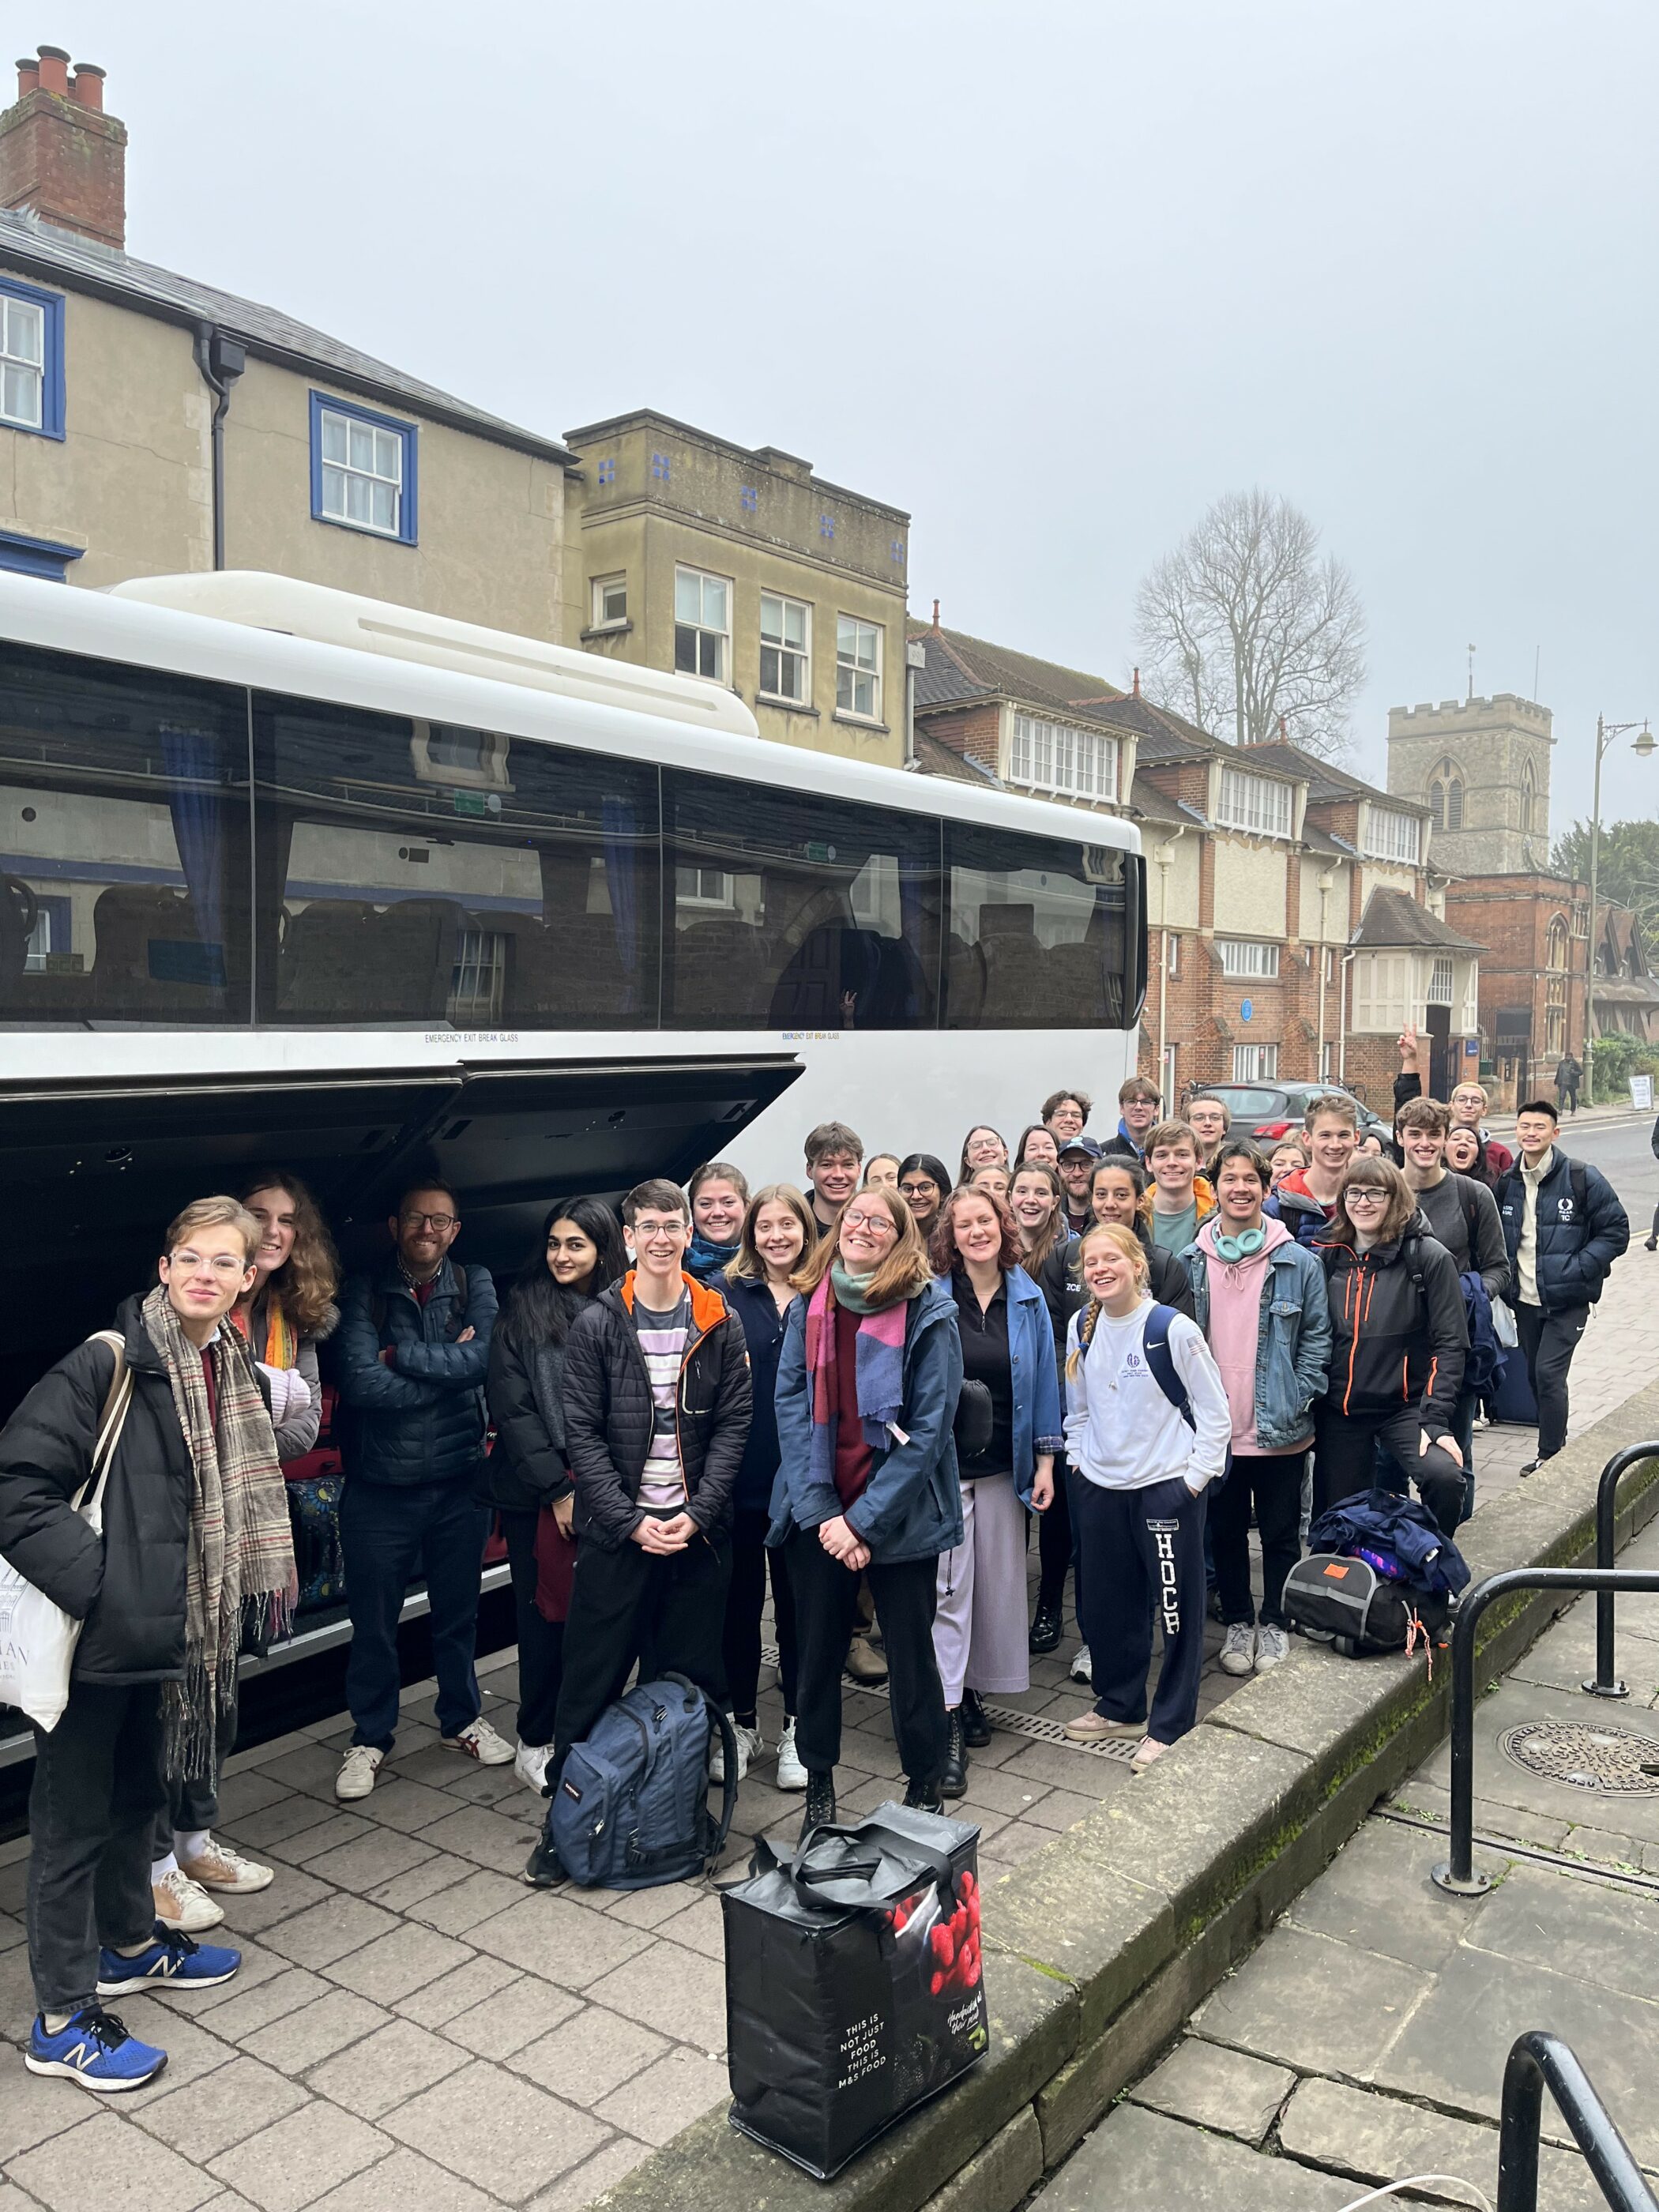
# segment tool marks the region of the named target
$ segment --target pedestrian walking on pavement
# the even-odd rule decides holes
[[[1597,1167],[1568,1157],[1556,1145],[1559,1118],[1553,1103],[1535,1099],[1521,1106],[1516,1121],[1522,1160],[1499,1180],[1495,1194],[1510,1261],[1516,1322],[1539,1412],[1537,1455],[1520,1470],[1528,1476],[1560,1451],[1566,1439],[1569,1419],[1568,1375],[1574,1352],[1613,1262],[1629,1247],[1629,1219],[1610,1182]]]
[[[1583,1079],[1582,1066],[1574,1055],[1568,1052],[1559,1060],[1554,1075],[1559,1102],[1565,1103],[1569,1112],[1576,1116],[1578,1107],[1578,1095]]]

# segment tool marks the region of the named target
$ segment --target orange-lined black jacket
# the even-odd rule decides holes
[[[1459,1273],[1448,1251],[1431,1234],[1419,1209],[1400,1238],[1361,1255],[1346,1243],[1317,1239],[1313,1246],[1327,1271],[1334,1338],[1326,1406],[1344,1413],[1366,1415],[1395,1412],[1414,1406],[1431,1438],[1450,1432],[1468,1348],[1466,1310]]]

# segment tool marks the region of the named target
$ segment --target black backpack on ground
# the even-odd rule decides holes
[[[1286,1578],[1281,1604],[1290,1627],[1318,1641],[1330,1641],[1340,1654],[1350,1657],[1403,1651],[1421,1635],[1432,1636],[1443,1629],[1449,1616],[1449,1601],[1443,1595],[1382,1577],[1365,1560],[1341,1554],[1316,1553],[1300,1560]]]

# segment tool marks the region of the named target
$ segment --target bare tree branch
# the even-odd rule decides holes
[[[1276,738],[1282,719],[1290,738],[1310,751],[1330,757],[1348,750],[1351,706],[1364,676],[1364,618],[1352,578],[1333,556],[1320,556],[1318,532],[1310,520],[1282,499],[1259,489],[1228,495],[1215,503],[1194,531],[1147,573],[1136,599],[1136,643],[1146,694],[1208,730],[1244,745]]]

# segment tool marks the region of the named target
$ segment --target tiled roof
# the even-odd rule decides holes
[[[1419,948],[1449,951],[1479,952],[1486,949],[1461,934],[1427,909],[1400,891],[1379,887],[1371,892],[1360,923],[1351,941],[1353,946],[1366,948]]]
[[[0,263],[189,328],[202,321],[216,325],[258,357],[324,377],[368,397],[418,411],[429,418],[568,467],[577,459],[561,441],[510,424],[278,311],[198,283],[15,210],[0,210]]]
[[[915,623],[909,629],[910,640],[924,644],[927,665],[917,672],[916,702],[918,708],[945,706],[976,698],[1006,697],[1090,721],[1102,720],[1102,706],[1122,696],[1108,679],[946,629]]]
[[[924,723],[918,722],[914,733],[917,765],[921,772],[971,783],[982,788],[987,785],[1002,789],[1001,779],[990,769],[956,750],[927,730]]]
[[[1425,803],[1384,791],[1284,739],[1248,748],[1250,759],[1308,780],[1310,802],[1318,803],[1357,797],[1378,801],[1397,809],[1426,817],[1430,811]]]

